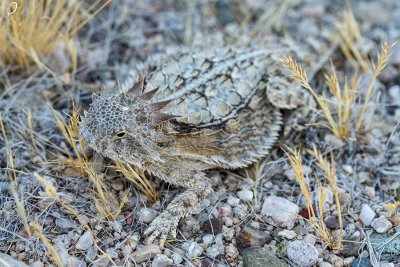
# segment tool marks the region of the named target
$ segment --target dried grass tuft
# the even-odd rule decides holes
[[[0,6],[0,58],[4,64],[11,64],[29,70],[33,62],[40,68],[44,67],[43,61],[45,57],[53,53],[61,43],[64,43],[73,64],[72,69],[75,70],[77,66],[77,55],[73,43],[74,37],[81,28],[92,18],[107,5],[113,0],[96,0],[88,7],[83,7],[83,1],[73,0],[19,0],[15,1],[1,1]]]
[[[364,99],[359,98],[360,79],[357,75],[353,75],[348,83],[347,79],[341,87],[336,71],[332,63],[332,72],[329,76],[325,74],[325,82],[334,98],[334,101],[329,100],[326,96],[317,93],[315,89],[310,86],[304,68],[294,60],[292,56],[286,56],[281,59],[282,64],[291,72],[294,79],[295,79],[314,96],[332,133],[337,137],[343,140],[348,140],[353,130],[359,132],[363,130],[364,116],[377,78],[387,64],[390,52],[390,48],[385,42],[381,49],[381,53],[378,53],[376,64],[371,62],[372,69],[371,74],[371,81],[368,87],[367,93]],[[357,111],[359,101],[363,103],[361,111]]]
[[[317,210],[314,209],[314,205],[310,195],[310,185],[306,182],[304,172],[302,165],[302,158],[300,150],[294,150],[286,146],[284,150],[289,160],[291,166],[295,174],[296,179],[300,187],[303,196],[305,200],[309,216],[308,222],[312,225],[316,232],[329,248],[337,250],[342,249],[342,239],[343,225],[336,183],[335,165],[332,157],[330,161],[322,157],[320,152],[316,150],[316,156],[321,156],[321,159],[317,157],[318,162],[318,166],[320,166],[324,172],[326,177],[329,181],[331,183],[332,191],[335,197],[335,201],[337,206],[340,225],[340,233],[339,237],[332,235],[326,226],[324,220],[324,208],[327,196],[327,191],[321,184],[318,178],[316,176],[317,190]]]

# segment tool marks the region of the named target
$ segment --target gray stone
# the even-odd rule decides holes
[[[343,239],[348,241],[343,241],[343,248],[340,253],[344,256],[346,257],[353,256],[358,256],[359,252],[358,252],[360,248],[361,244],[360,239],[361,241],[360,236],[347,236]]]
[[[387,218],[380,216],[382,217],[377,218],[373,220],[371,225],[377,233],[384,233],[386,232],[393,226],[391,222],[386,219]]]
[[[263,248],[259,247],[250,247],[252,248],[248,248],[243,251],[243,266],[246,267],[263,267],[267,266],[282,267],[288,267],[289,265],[284,261],[275,256],[273,253],[268,251]]]
[[[369,226],[372,222],[376,215],[375,213],[368,204],[363,204],[361,208],[361,211],[359,217],[361,221],[365,226]]]
[[[285,227],[289,229],[293,228],[294,223],[298,215],[299,210],[299,206],[282,197],[270,196],[264,202],[262,207],[261,214],[266,217],[266,221],[271,224],[275,226],[285,228]]]
[[[93,241],[92,236],[90,232],[85,232],[79,239],[75,246],[76,248],[77,249],[82,250],[86,250],[90,248],[93,244]]]
[[[138,246],[137,250],[133,252],[132,256],[137,264],[148,260],[154,258],[157,254],[161,254],[161,251],[159,246],[152,244],[144,246]]]
[[[302,240],[295,240],[297,241],[290,242],[287,247],[287,250],[288,258],[299,266],[302,267],[309,267],[317,263],[319,255],[319,253],[317,249],[309,243]]]
[[[20,261],[16,260],[10,256],[6,254],[0,253],[0,266],[9,267],[27,267],[29,266]]]

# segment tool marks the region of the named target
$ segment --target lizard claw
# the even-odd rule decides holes
[[[177,228],[179,221],[179,216],[175,216],[168,212],[163,212],[163,213],[153,220],[153,221],[144,233],[145,236],[149,236],[147,242],[148,244],[153,243],[156,238],[159,237],[160,242],[160,246],[164,246],[164,244],[169,234],[174,238],[176,238],[176,234]]]

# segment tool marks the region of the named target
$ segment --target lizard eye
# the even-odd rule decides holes
[[[123,130],[118,132],[115,134],[116,139],[117,138],[122,138],[126,136],[127,135],[127,131],[125,130]]]

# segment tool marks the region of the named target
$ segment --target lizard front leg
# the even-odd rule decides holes
[[[168,182],[188,189],[176,197],[167,207],[163,213],[156,217],[144,234],[149,237],[147,242],[151,243],[158,237],[160,237],[160,245],[163,246],[169,234],[174,238],[176,238],[177,227],[180,219],[190,214],[211,191],[211,185],[204,173],[199,172],[190,177],[188,177],[177,179],[176,175],[171,175],[170,178],[163,178]]]

